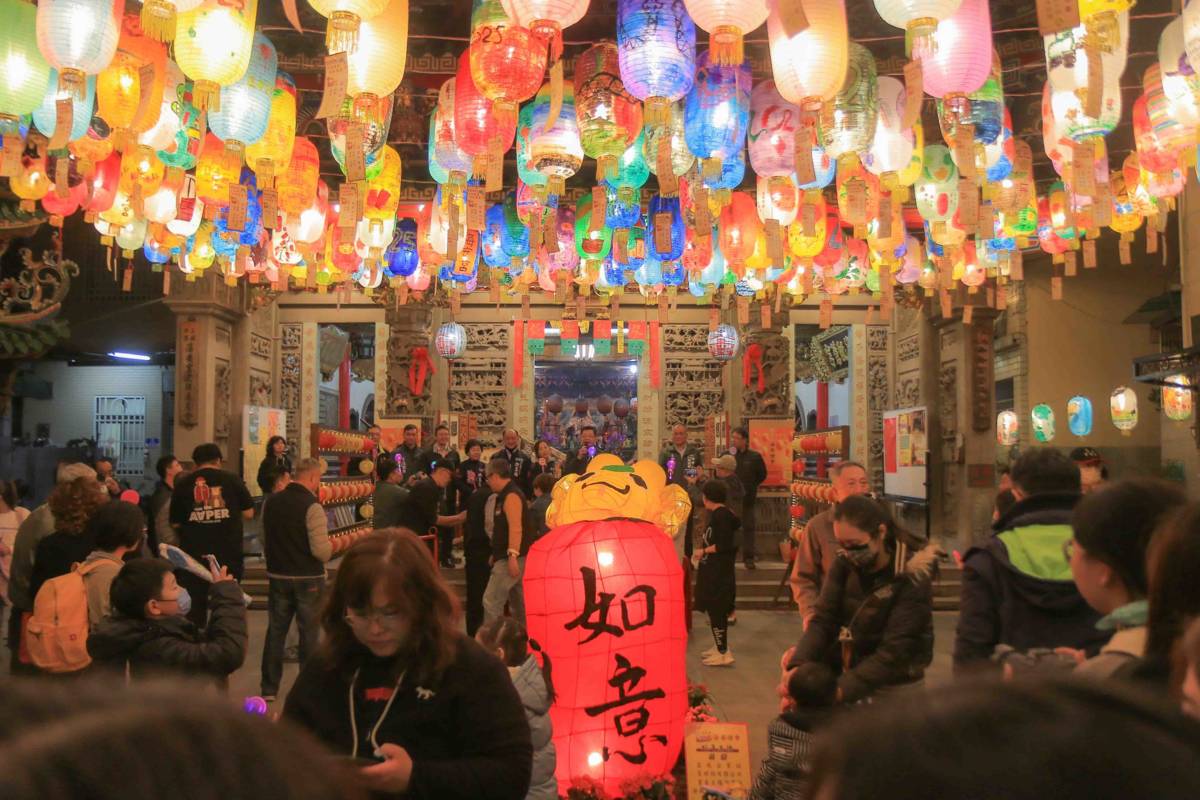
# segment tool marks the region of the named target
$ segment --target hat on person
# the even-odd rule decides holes
[[[729,454],[726,454],[712,460],[712,464],[717,468],[733,472],[737,470],[737,465],[735,457]]]
[[[1104,464],[1104,460],[1100,453],[1093,447],[1079,447],[1072,450],[1070,454],[1070,459],[1077,464],[1086,465]]]
[[[140,503],[140,495],[135,489],[127,489],[122,491],[119,497],[119,501],[128,502],[136,505]]]

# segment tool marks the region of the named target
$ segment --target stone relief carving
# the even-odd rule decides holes
[[[507,374],[508,364],[506,360],[497,359],[480,361],[461,359],[454,362],[451,367],[449,386],[451,392],[494,389],[505,390],[507,386]]]
[[[431,417],[433,412],[432,391],[432,376],[427,376],[422,394],[414,397],[410,390],[408,377],[412,348],[430,348],[432,315],[429,309],[408,305],[388,310],[387,319],[389,326],[386,416],[410,416]]]
[[[707,325],[664,325],[662,329],[662,344],[664,352],[676,354],[692,353],[708,355],[708,347],[707,342],[709,330]]]
[[[267,359],[271,359],[272,351],[271,341],[268,337],[252,332],[250,335],[250,351],[251,355]]]
[[[792,405],[790,400],[791,388],[789,376],[789,340],[780,333],[773,331],[760,331],[749,335],[746,340],[746,346],[756,342],[764,348],[762,361],[765,377],[765,391],[760,394],[757,390],[757,371],[751,376],[751,386],[742,388],[743,417],[783,417],[792,414]]]
[[[249,393],[248,402],[253,405],[271,406],[272,395],[270,374],[256,370],[251,370],[249,374]]]
[[[920,337],[917,335],[913,335],[899,338],[896,343],[896,356],[897,364],[904,365],[915,361],[919,361],[920,355]]]
[[[300,414],[302,391],[302,323],[289,323],[280,326],[281,335],[280,346],[280,389],[279,406],[286,411],[287,435],[290,440],[299,440]]]
[[[507,392],[467,391],[452,391],[449,395],[449,410],[454,413],[464,413],[474,415],[477,427],[481,432],[488,431],[494,434],[506,425],[506,414]]]
[[[662,327],[664,427],[668,429],[677,424],[682,424],[693,430],[703,429],[707,419],[725,410],[724,364],[712,360],[708,352],[707,339],[709,331],[707,325],[667,325]]]
[[[707,419],[718,415],[725,410],[725,395],[723,389],[718,390],[677,392],[667,391],[664,403],[664,422],[667,430],[677,424],[682,424],[692,429],[703,429]]]
[[[869,436],[868,445],[868,456],[871,467],[871,477],[877,491],[883,489],[883,429],[882,414],[889,406],[890,397],[888,352],[890,340],[888,326],[874,325],[867,327],[868,364],[867,368]]]
[[[295,323],[281,325],[281,347],[288,348],[300,348],[302,339],[302,325]]]
[[[510,339],[511,325],[500,323],[462,323],[467,335],[467,347],[468,357],[473,353],[479,353],[483,351],[498,351],[507,352],[510,345]]]
[[[214,359],[214,438],[219,443],[223,440],[228,441],[230,430],[230,416],[232,372],[230,362],[223,359]]]
[[[897,376],[896,399],[896,405],[901,408],[918,405],[920,401],[920,372],[910,372]]]

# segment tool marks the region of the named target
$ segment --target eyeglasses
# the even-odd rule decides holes
[[[401,626],[403,619],[403,615],[395,609],[347,609],[344,618],[352,628],[366,629],[372,621],[384,628],[394,629]]]
[[[1069,562],[1072,560],[1076,545],[1076,541],[1072,538],[1063,542],[1062,551],[1065,560]]]

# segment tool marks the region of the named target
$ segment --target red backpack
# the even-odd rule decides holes
[[[71,572],[46,581],[36,595],[32,614],[28,619],[25,629],[26,644],[31,661],[44,671],[52,673],[66,673],[79,671],[92,663],[86,647],[89,627],[87,596],[84,577],[98,567],[99,563],[74,565]]]

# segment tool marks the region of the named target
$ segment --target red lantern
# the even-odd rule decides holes
[[[666,775],[672,770],[682,746],[687,705],[686,646],[682,569],[670,537],[649,521],[618,519],[578,522],[557,527],[535,544],[527,556],[524,583],[529,634],[553,660],[557,699],[551,710],[560,786],[582,775],[601,781],[611,795],[618,796],[621,782],[636,775]]]
[[[731,194],[731,202],[722,210],[719,220],[719,241],[721,251],[735,273],[741,275],[744,270],[746,260],[752,256],[762,229],[762,224],[758,215],[756,200],[746,192],[736,191]]]
[[[500,156],[511,147],[514,140],[517,118],[515,114],[496,114],[493,103],[478,90],[471,75],[469,53],[464,53],[459,59],[458,71],[455,79],[454,130],[455,141],[459,148],[477,159],[488,157],[494,139]]]

